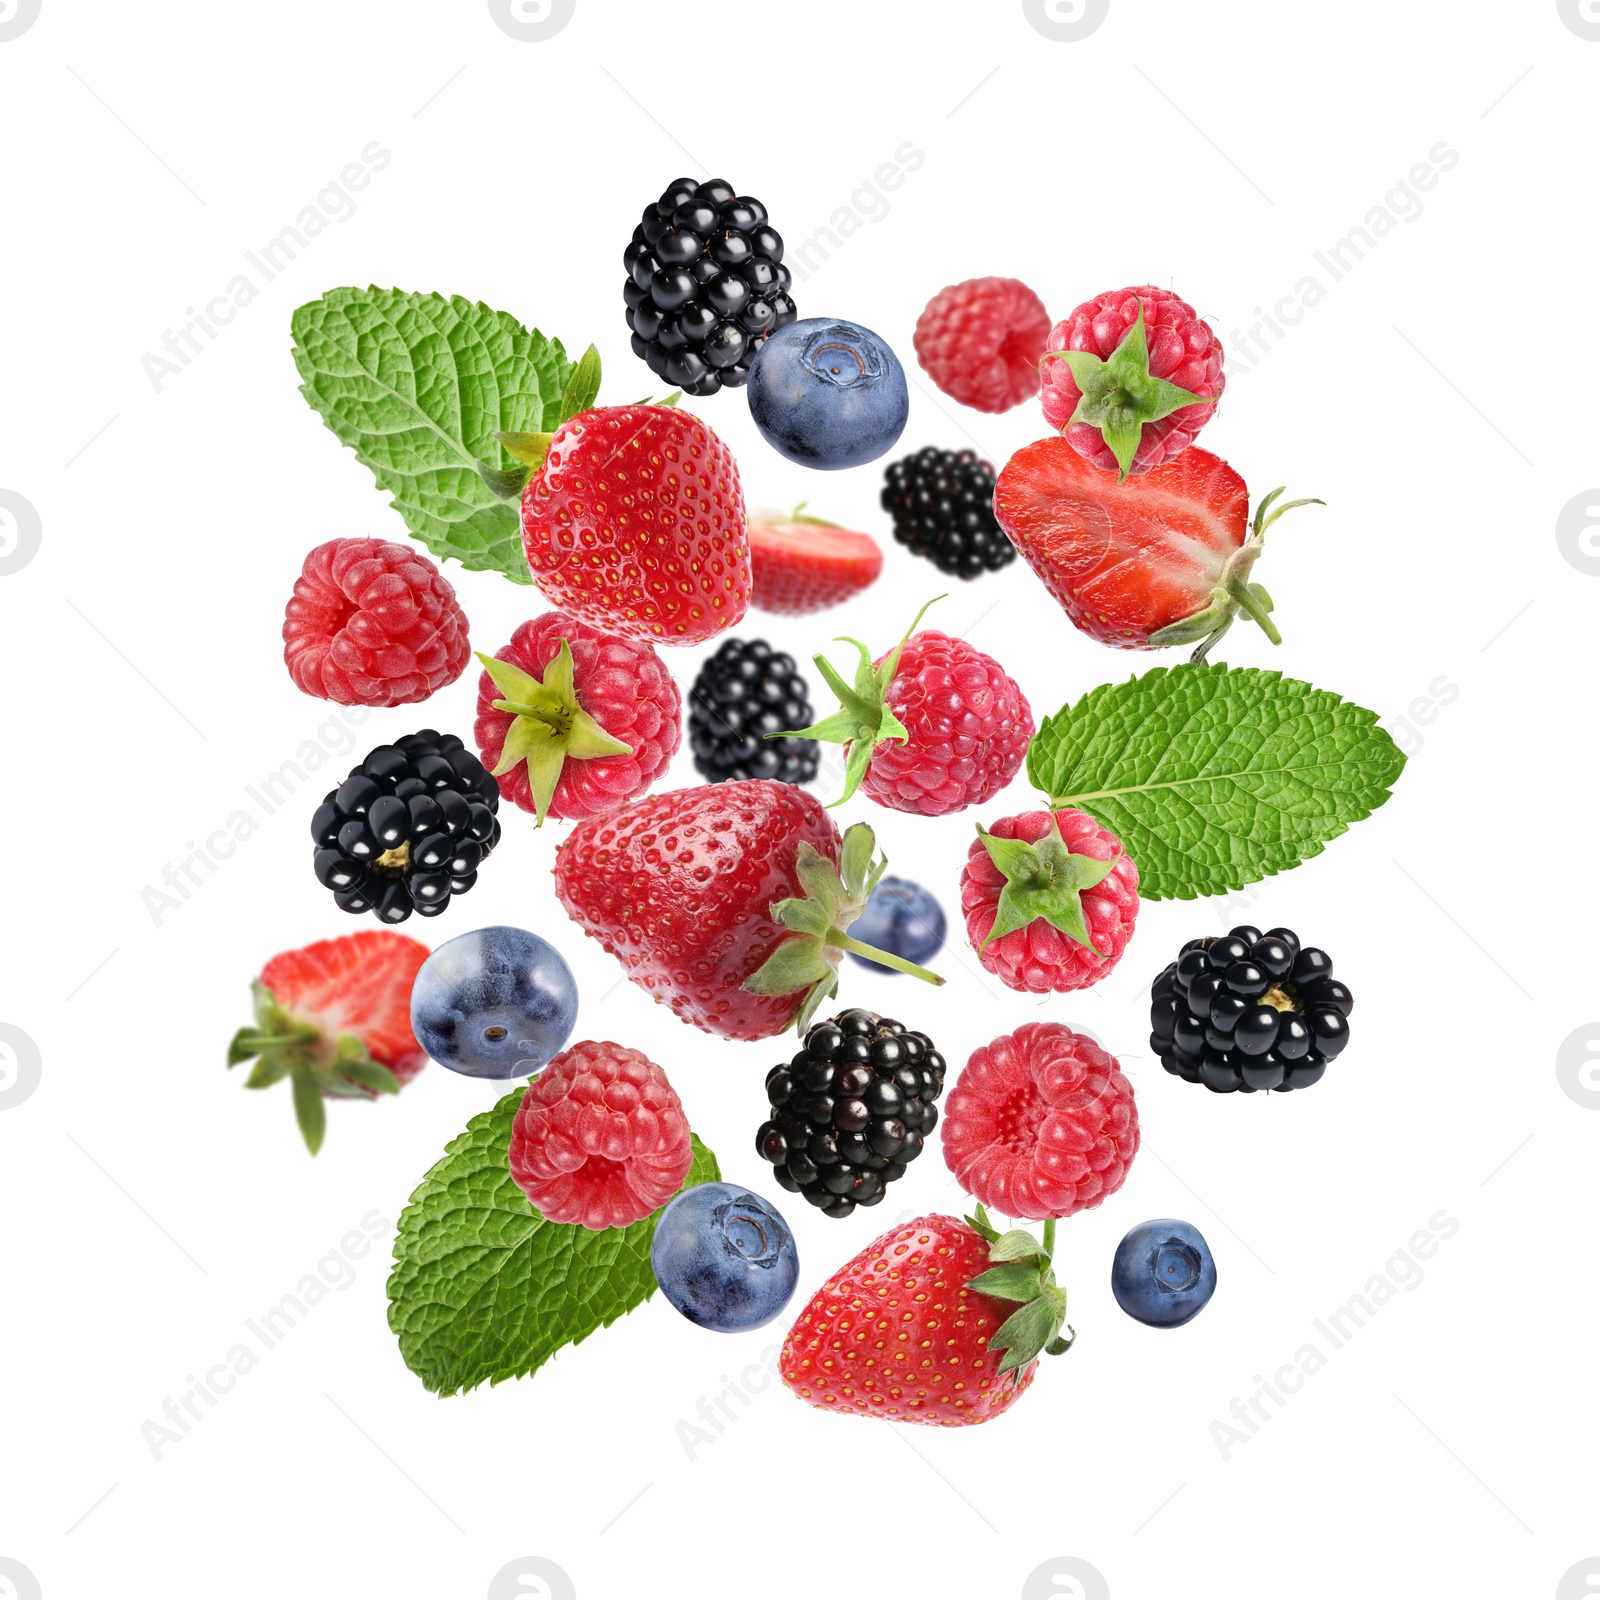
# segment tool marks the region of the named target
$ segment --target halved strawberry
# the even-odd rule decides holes
[[[752,605],[758,609],[785,615],[809,614],[836,605],[871,585],[880,575],[883,560],[881,548],[871,537],[804,514],[804,502],[785,519],[780,513],[755,513],[749,531],[753,576]]]
[[[307,1146],[315,1155],[325,1133],[324,1097],[366,1097],[395,1092],[419,1072],[428,1059],[414,1037],[410,1020],[410,993],[417,973],[430,954],[426,946],[397,932],[372,930],[317,943],[273,957],[253,984],[255,1024],[239,1030],[229,1045],[228,1067],[257,1059],[245,1086],[259,1090],[290,1076],[297,1119]]]
[[[1264,497],[1250,526],[1248,486],[1226,462],[1202,448],[1192,446],[1164,465],[1124,481],[1088,461],[1059,436],[1024,446],[1007,463],[995,486],[995,514],[1002,527],[1079,630],[1113,647],[1146,650],[1194,643],[1199,661],[1243,610],[1276,645],[1282,639],[1270,619],[1273,601],[1261,585],[1248,581],[1266,529],[1287,509],[1320,501],[1303,499],[1275,506],[1282,487]]]

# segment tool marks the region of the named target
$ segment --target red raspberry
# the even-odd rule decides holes
[[[983,966],[1016,991],[1039,993],[1087,988],[1111,972],[1133,935],[1139,905],[1137,868],[1117,837],[1080,810],[1030,812],[1002,819],[972,843],[961,877],[961,902],[969,939]],[[998,926],[1001,935],[987,943]]]
[[[850,639],[861,654],[853,691],[822,655],[814,658],[820,672],[841,698],[841,710],[806,729],[786,731],[846,746],[845,800],[860,787],[881,805],[915,814],[938,817],[986,801],[1011,781],[1023,761],[1034,727],[1031,710],[1020,688],[994,659],[961,640],[929,630],[911,634],[875,662],[864,645]]]
[[[941,391],[961,403],[983,412],[1002,413],[1039,392],[1039,365],[1050,330],[1050,316],[1036,294],[1017,279],[993,276],[966,281],[943,289],[923,308],[912,339],[919,363]]]
[[[286,665],[296,685],[307,694],[341,704],[387,707],[418,703],[460,677],[469,656],[468,622],[449,583],[428,559],[408,546],[367,537],[330,540],[308,553],[287,606],[282,630]]]
[[[689,1128],[679,1100],[662,1070],[639,1051],[612,1043],[586,1041],[570,1047],[553,1058],[526,1091],[513,1123],[508,1162],[513,1178],[547,1221],[578,1224],[592,1230],[627,1226],[650,1215],[675,1194],[689,1172],[692,1156]]]
[[[1066,1217],[1097,1205],[1121,1186],[1141,1141],[1133,1088],[1114,1059],[1090,1039],[1058,1023],[1029,1023],[974,1051],[950,1092],[944,1114],[942,1146],[947,1164],[963,1187],[982,1204],[1008,1217],[1035,1220]]]
[[[525,810],[569,820],[584,820],[641,795],[665,772],[682,739],[681,701],[677,685],[650,644],[613,637],[569,614],[553,610],[521,625],[494,659],[539,686],[535,698],[545,714],[535,740],[519,740],[513,746],[514,765],[500,772],[507,740],[516,722],[529,720],[515,712],[496,709],[496,701],[523,705],[518,693],[535,693],[498,667],[499,685],[487,670],[480,677],[474,735],[484,766],[496,774],[502,796]],[[601,741],[585,742],[577,726],[581,713],[619,747],[600,752]],[[529,762],[554,788],[538,805]],[[566,640],[572,660],[570,694],[557,661]]]
[[[1127,390],[1114,383],[1102,398],[1123,418],[1143,419],[1141,429],[1126,440],[1120,457],[1102,426],[1110,426],[1090,398],[1091,420],[1071,421],[1084,395],[1067,361],[1047,355],[1042,364],[1042,405],[1046,418],[1082,456],[1105,470],[1140,475],[1187,450],[1215,410],[1215,404],[1175,404],[1175,395],[1163,397],[1149,386],[1152,377],[1214,402],[1225,388],[1222,342],[1190,306],[1171,291],[1145,286],[1107,292],[1081,305],[1049,332],[1046,350],[1084,352],[1109,363],[1114,355],[1144,381],[1137,409],[1129,409]],[[1135,327],[1142,310],[1145,359],[1136,359]]]

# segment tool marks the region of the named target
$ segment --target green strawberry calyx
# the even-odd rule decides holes
[[[574,663],[568,640],[560,638],[558,652],[547,665],[542,679],[536,679],[511,663],[478,652],[476,656],[503,697],[492,702],[494,708],[513,717],[492,775],[499,778],[526,762],[528,780],[535,807],[536,826],[542,826],[566,761],[632,754],[632,747],[612,737],[579,703],[574,687]]]
[[[501,499],[517,500],[534,474],[542,468],[553,436],[553,432],[496,432],[494,437],[515,463],[511,468],[499,468],[481,460],[476,463],[479,474],[487,487]],[[561,398],[557,427],[594,405],[598,397],[601,378],[601,361],[597,347],[591,344],[573,368]]]
[[[323,1029],[283,1007],[265,985],[256,979],[252,985],[255,1024],[239,1029],[230,1043],[227,1056],[228,1069],[254,1058],[255,1064],[245,1083],[248,1089],[263,1089],[290,1077],[296,1118],[306,1144],[313,1156],[320,1150],[325,1131],[324,1096],[343,1098],[399,1091],[399,1081],[388,1067],[373,1059],[359,1036],[346,1032],[330,1038]]]
[[[850,937],[847,930],[864,909],[888,864],[882,855],[874,859],[875,837],[870,826],[858,822],[844,832],[838,866],[805,840],[798,844],[796,870],[804,895],[771,903],[768,913],[794,936],[784,939],[742,987],[756,995],[781,996],[806,991],[794,1024],[803,1035],[822,1001],[836,993],[843,954],[849,952],[938,986],[946,980],[923,967]]]
[[[999,1374],[1012,1374],[1012,1381],[1041,1354],[1054,1355],[1065,1353],[1075,1341],[1075,1330],[1065,1325],[1066,1291],[1056,1284],[1052,1262],[1055,1237],[1055,1218],[1044,1220],[1041,1243],[1025,1230],[1015,1229],[1002,1233],[991,1224],[981,1203],[965,1221],[989,1246],[989,1267],[966,1284],[969,1289],[1000,1300],[1018,1302],[1018,1309],[1009,1315],[990,1340],[988,1350],[1003,1352]]]
[[[1257,508],[1249,538],[1229,557],[1208,603],[1195,613],[1151,634],[1149,642],[1153,649],[1195,644],[1190,661],[1203,664],[1211,648],[1221,639],[1241,611],[1260,627],[1273,645],[1282,644],[1281,635],[1268,614],[1274,609],[1271,597],[1262,585],[1250,581],[1250,574],[1264,547],[1264,533],[1286,512],[1305,505],[1324,505],[1322,499],[1305,498],[1274,505],[1286,489],[1281,485],[1262,498]]]
[[[1199,395],[1151,374],[1142,301],[1137,299],[1136,319],[1108,358],[1103,360],[1089,351],[1048,350],[1045,357],[1066,361],[1081,396],[1066,426],[1084,424],[1097,429],[1117,460],[1119,484],[1128,476],[1146,424],[1156,422],[1188,406],[1216,404],[1210,397]]]
[[[874,747],[887,740],[909,741],[909,734],[886,700],[904,648],[929,607],[946,596],[938,596],[924,604],[897,645],[875,667],[870,650],[859,641],[845,636],[835,641],[853,645],[860,653],[853,687],[847,684],[822,654],[813,657],[816,667],[840,701],[840,710],[807,728],[770,733],[765,737],[803,737],[847,746],[844,793],[829,807],[841,805],[853,796],[866,772]]]
[[[1082,892],[1098,885],[1113,871],[1121,857],[1120,851],[1108,861],[1070,851],[1064,840],[1053,812],[1051,832],[1035,843],[996,836],[978,825],[977,833],[996,869],[1005,877],[992,928],[984,941],[984,947],[1040,918],[1103,959],[1105,955],[1094,946],[1081,903]]]

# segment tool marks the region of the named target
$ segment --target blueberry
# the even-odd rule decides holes
[[[497,1079],[528,1075],[542,1068],[563,1047],[576,1021],[578,999],[575,981],[566,961],[553,946],[532,933],[512,927],[486,927],[452,939],[435,950],[418,972],[411,994],[411,1024],[418,1041],[433,1061],[470,1077]]]
[[[717,1331],[740,1332],[762,1327],[780,1314],[792,1298],[798,1278],[798,1258],[793,1236],[783,1217],[765,1200],[733,1185],[715,1182],[697,1185],[680,1192],[663,1210],[652,1238],[651,1261],[656,1280],[669,1302],[692,1323]]]
[[[1188,1322],[1207,1305],[1216,1287],[1216,1266],[1204,1237],[1191,1223],[1170,1219],[1154,1219],[1140,1224],[1125,1234],[1114,1255],[1111,1278],[1112,1292],[1120,1307],[1132,1318],[1152,1327],[1176,1327]]]
[[[909,405],[905,375],[893,351],[876,334],[855,324],[823,318],[797,320],[770,333],[751,362],[748,387],[751,416],[761,434],[780,454],[799,464],[828,471],[856,466],[882,456],[898,440],[907,420]]]
[[[889,876],[881,880],[860,917],[850,927],[850,936],[921,966],[937,955],[946,940],[947,924],[941,906],[925,888],[908,881]],[[894,975],[894,969],[880,966],[852,953],[851,959],[877,972]]]

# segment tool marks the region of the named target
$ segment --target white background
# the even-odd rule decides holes
[[[4,1022],[37,1041],[42,1083],[0,1116],[0,1547],[53,1600],[77,1596],[481,1595],[515,1557],[556,1563],[576,1595],[1093,1595],[1052,1560],[1090,1562],[1113,1596],[1547,1595],[1596,1550],[1593,1191],[1600,1094],[1557,1083],[1558,1046],[1599,1014],[1592,933],[1593,629],[1600,579],[1557,549],[1560,508],[1600,479],[1594,403],[1594,106],[1600,55],[1547,1],[1323,7],[1118,0],[1090,38],[1052,43],[1012,3],[740,7],[583,1],[558,38],[516,42],[481,3],[134,7],[46,0],[35,26],[0,45],[5,248],[0,286],[0,485],[37,508],[41,551],[0,581],[0,663],[6,695]],[[1035,1002],[1005,991],[955,942],[941,993],[850,968],[846,995],[930,1031],[956,1067],[976,1045],[1035,1016],[1089,1027],[1119,1054],[1137,1089],[1146,1143],[1121,1194],[1061,1227],[1060,1266],[1079,1340],[1007,1417],[976,1431],[898,1428],[811,1412],[773,1383],[691,1462],[676,1428],[781,1331],[711,1337],[654,1301],[524,1381],[440,1401],[404,1369],[385,1323],[386,1242],[158,1462],[139,1431],[372,1210],[386,1221],[491,1089],[433,1067],[395,1102],[333,1105],[323,1155],[305,1156],[284,1090],[251,1096],[222,1063],[260,965],[276,951],[354,929],[309,876],[309,786],[157,927],[140,896],[326,721],[281,667],[281,611],[306,550],[336,535],[406,536],[397,515],[299,397],[288,344],[292,308],[341,283],[465,293],[604,357],[609,400],[657,388],[626,347],[619,258],[640,210],[674,176],[716,174],[761,197],[792,244],[849,205],[870,219],[794,291],[801,312],[857,318],[910,357],[913,319],[933,290],[975,274],[1019,275],[1060,315],[1109,286],[1170,283],[1229,337],[1316,271],[1329,293],[1247,374],[1230,346],[1227,399],[1203,438],[1251,482],[1327,500],[1278,524],[1259,574],[1277,598],[1283,648],[1240,626],[1220,654],[1302,677],[1380,711],[1414,755],[1389,806],[1243,905],[1148,903],[1124,963],[1096,992]],[[1308,1095],[1218,1098],[1167,1077],[1146,1048],[1146,985],[1184,939],[1247,918],[1325,946],[1358,996],[1350,1051]],[[656,1009],[559,911],[547,876],[561,826],[536,834],[512,811],[504,849],[428,940],[504,920],[557,940],[582,986],[578,1037],[617,1037],[662,1062],[728,1174],[776,1192],[752,1148],[764,1072],[788,1047],[717,1043]],[[748,622],[804,659],[839,632],[885,647],[944,578],[890,543],[877,466],[810,476],[763,446],[734,391],[695,406],[734,447],[752,503],[799,501],[884,540],[886,575],[865,598],[813,623]],[[952,593],[929,621],[997,655],[1042,714],[1155,658],[1119,657],[1073,632],[1021,562]],[[158,393],[140,363],[374,140],[393,156],[356,202]],[[1460,1230],[1256,1435],[1224,1461],[1209,1426],[1285,1362],[1441,1209]],[[1110,1299],[1109,1258],[1127,1227],[1166,1214],[1200,1225],[1221,1266],[1213,1305],[1181,1333],[1137,1326]],[[791,1203],[805,1294],[897,1216],[960,1206],[934,1154],[877,1209],[838,1224]],[[905,447],[975,445],[996,462],[1046,429],[1034,405],[986,418],[936,396],[916,370]],[[859,801],[899,871],[933,886],[951,912],[974,812],[930,823]],[[1349,233],[1441,141],[1460,159],[1337,285],[1310,255]],[[493,650],[539,605],[535,592],[450,567],[479,648]],[[470,733],[474,672],[421,708],[374,713],[338,766],[423,722]],[[859,185],[909,141],[926,159],[880,202]],[[1022,781],[983,820],[1033,804]],[[685,688],[706,649],[670,656]]]

